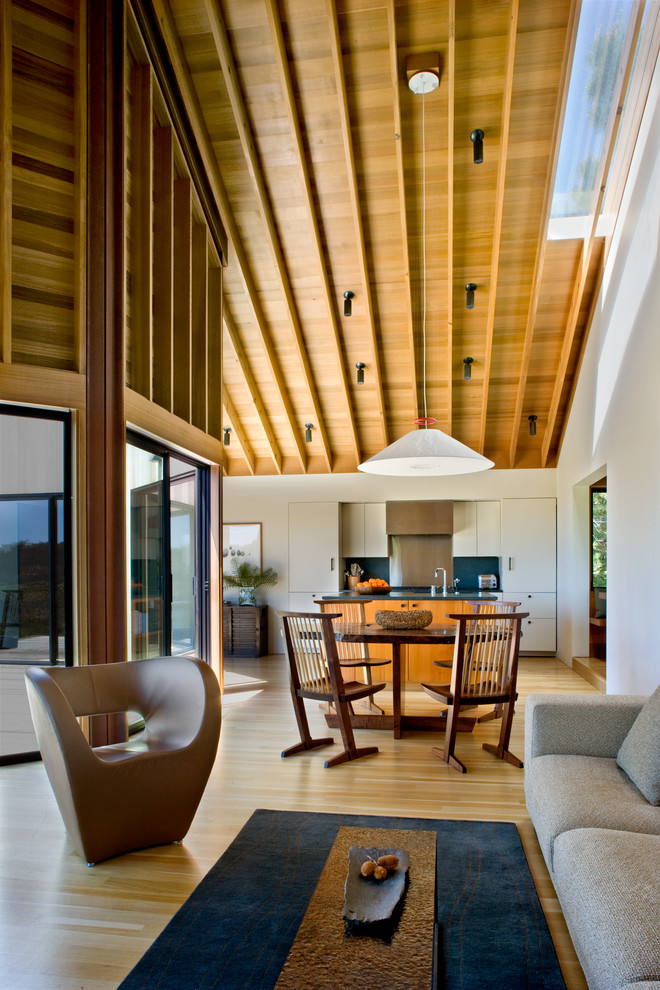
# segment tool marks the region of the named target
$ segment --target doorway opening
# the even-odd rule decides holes
[[[607,477],[590,486],[590,545],[591,551],[589,629],[589,657],[602,663],[602,673],[605,677],[606,651],[607,562]]]
[[[129,564],[128,586],[130,625],[129,658],[136,659],[167,655],[192,655],[208,661],[209,649],[209,468],[138,434],[130,434],[127,441],[127,557]]]

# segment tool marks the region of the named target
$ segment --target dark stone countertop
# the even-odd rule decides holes
[[[430,587],[404,587],[400,588],[393,588],[386,594],[361,594],[355,591],[344,590],[336,593],[321,596],[322,601],[340,601],[357,599],[365,601],[409,600],[411,599],[449,602],[467,600],[496,601],[498,596],[490,591],[484,591],[465,589],[457,593],[449,592],[445,595],[431,595]]]

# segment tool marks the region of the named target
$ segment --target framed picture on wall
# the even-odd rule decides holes
[[[235,523],[223,525],[223,572],[231,569],[232,561],[252,563],[261,570],[262,566],[262,558],[261,523]]]

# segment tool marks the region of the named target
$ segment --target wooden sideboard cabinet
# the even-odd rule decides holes
[[[223,605],[223,656],[244,657],[258,657],[268,653],[268,609],[266,605],[244,606]]]

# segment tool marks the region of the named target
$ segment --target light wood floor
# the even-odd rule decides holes
[[[183,844],[134,853],[88,868],[71,849],[41,763],[0,768],[0,986],[9,990],[114,990],[241,828],[255,808],[405,815],[436,818],[513,821],[517,824],[555,944],[568,990],[584,990],[586,985],[574,952],[525,807],[522,772],[482,751],[480,742],[497,740],[498,722],[479,724],[472,734],[461,734],[458,750],[469,771],[462,776],[432,757],[429,747],[439,739],[428,732],[394,740],[389,733],[360,731],[359,743],[378,743],[379,755],[329,770],[322,768],[325,754],[337,751],[329,748],[282,760],[279,752],[297,739],[283,656],[232,662],[236,674],[266,680],[256,694],[228,694],[216,766],[193,826]],[[519,696],[510,749],[523,757],[524,698],[531,692],[596,693],[596,689],[560,662],[549,658],[522,658],[519,679]],[[317,706],[309,704],[311,730],[327,734]]]

